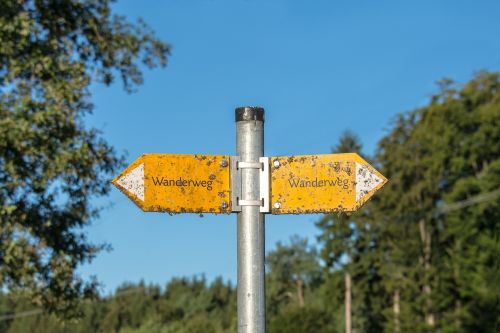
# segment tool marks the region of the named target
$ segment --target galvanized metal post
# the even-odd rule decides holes
[[[265,255],[264,240],[264,214],[260,212],[259,205],[242,205],[241,210],[237,215],[237,256],[238,266],[237,287],[238,333],[265,333],[266,329],[265,310],[265,276],[264,259]],[[235,110],[236,119],[237,147],[237,154],[242,162],[259,162],[259,157],[263,157],[264,137],[264,109],[259,107],[240,107]],[[259,169],[251,168],[241,169],[241,200],[247,202],[261,201],[259,186]]]

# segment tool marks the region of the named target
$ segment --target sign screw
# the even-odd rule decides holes
[[[220,166],[223,167],[227,167],[228,165],[228,163],[226,159],[222,159],[220,162]]]
[[[279,209],[281,206],[282,205],[278,202],[275,202],[274,204],[274,208]]]
[[[280,164],[281,163],[277,160],[276,159],[273,163],[273,164],[275,168],[279,168]]]
[[[225,210],[226,208],[227,210],[228,206],[227,202],[223,201],[221,204],[221,209]]]

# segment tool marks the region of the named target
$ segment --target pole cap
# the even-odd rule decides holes
[[[256,106],[246,106],[242,107],[239,107],[235,109],[235,120],[236,122],[243,121],[260,121],[264,122],[264,108]]]

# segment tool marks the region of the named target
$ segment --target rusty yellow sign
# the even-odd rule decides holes
[[[379,189],[387,182],[386,178],[355,153],[312,155],[275,157],[270,158],[271,182],[271,214],[280,214],[327,213],[332,212],[352,212],[358,209]]]
[[[132,200],[144,211],[178,213],[231,213],[230,175],[229,156],[221,155],[188,155],[166,154],[143,154],[111,182]]]

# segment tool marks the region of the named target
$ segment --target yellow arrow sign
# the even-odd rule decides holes
[[[358,155],[354,153],[340,154],[314,155],[274,157],[270,158],[271,180],[271,213],[278,214],[326,213],[333,212],[352,212],[358,209],[379,189],[386,183],[387,179],[372,167]]]
[[[179,213],[231,213],[230,173],[229,156],[221,155],[186,155],[164,154],[143,154],[111,182],[132,200],[144,211]]]

